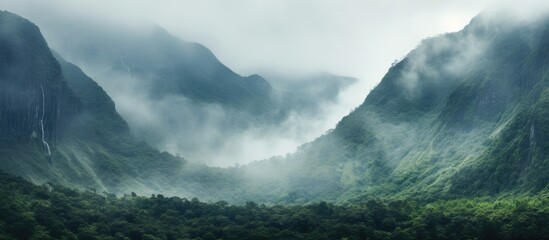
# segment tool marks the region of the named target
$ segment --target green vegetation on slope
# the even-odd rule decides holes
[[[535,193],[549,188],[549,158],[547,140],[549,96],[549,17],[524,22],[514,19],[507,21],[482,14],[474,18],[462,31],[444,34],[424,40],[401,61],[391,67],[378,86],[368,95],[363,104],[339,122],[334,130],[305,145],[284,159],[245,166],[247,172],[261,172],[265,169],[278,169],[280,174],[271,179],[265,178],[264,184],[253,182],[248,189],[267,184],[277,190],[264,193],[283,202],[299,203],[310,201],[343,201],[364,196],[407,197],[430,200],[514,193]],[[283,179],[277,185],[273,179]]]
[[[79,192],[65,188],[51,185],[35,186],[17,177],[0,174],[0,239],[190,239],[316,239],[523,239],[546,239],[549,234],[549,199],[547,193],[538,197],[482,198],[463,200],[439,201],[427,204],[404,200],[387,201],[369,200],[359,203],[338,205],[322,202],[305,205],[267,206],[249,202],[242,206],[230,205],[226,202],[205,203],[198,200],[158,195],[147,198],[133,194],[119,198],[105,192],[102,196],[92,192]]]

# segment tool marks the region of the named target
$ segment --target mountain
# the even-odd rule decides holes
[[[311,119],[323,115],[322,109],[328,104],[336,103],[342,92],[356,83],[358,79],[351,77],[337,75],[327,72],[319,72],[310,74],[294,76],[286,76],[279,74],[268,74],[266,79],[273,79],[272,84],[276,97],[276,104],[281,112],[295,112],[304,115],[311,115]]]
[[[48,166],[48,158],[57,155],[55,144],[65,137],[64,132],[81,111],[82,104],[62,79],[62,74],[59,65],[50,52],[48,47],[36,26],[16,15],[6,12],[0,12],[0,45],[2,62],[0,72],[0,103],[1,147],[2,151],[1,158],[3,168],[10,172],[16,172],[34,179],[45,181],[38,172],[44,172],[43,175],[53,175],[55,171],[47,171],[43,168]],[[28,162],[17,161],[18,158],[27,158]]]
[[[51,54],[37,28],[30,22],[4,11],[2,25],[2,87],[19,90],[2,92],[2,150],[1,161],[4,171],[25,177],[36,183],[51,181],[70,186],[99,188],[115,192],[126,192],[130,189],[148,193],[155,191],[237,202],[252,200],[269,203],[282,202],[302,203],[316,200],[345,201],[379,196],[392,198],[409,197],[425,200],[471,196],[535,193],[546,190],[548,185],[547,124],[548,45],[549,22],[546,18],[524,21],[511,19],[504,21],[486,13],[477,16],[463,30],[425,39],[402,60],[391,67],[378,86],[368,95],[363,104],[339,122],[336,127],[312,142],[303,145],[294,154],[254,162],[248,165],[224,169],[190,163],[166,153],[161,153],[134,138],[126,123],[117,113],[110,97],[77,67]],[[328,97],[330,88],[321,88],[315,90]]]
[[[53,27],[47,28],[51,33],[49,39],[63,56],[67,56],[79,65],[92,69],[97,78],[109,78],[112,84],[123,85],[141,88],[143,92],[153,99],[160,99],[173,95],[182,95],[197,102],[215,103],[235,108],[248,110],[255,113],[260,113],[269,108],[271,87],[267,81],[258,75],[244,77],[237,74],[220,62],[209,49],[197,43],[186,42],[170,34],[162,28],[156,25],[144,25],[141,30],[120,25],[103,26],[96,26],[92,23],[80,22],[78,26],[70,23],[44,24]]]
[[[184,238],[217,239],[484,239],[546,239],[548,228],[549,152],[549,18],[518,20],[505,13],[506,21],[487,13],[477,16],[462,31],[440,35],[425,40],[402,60],[391,67],[380,83],[352,113],[342,119],[333,130],[302,146],[293,154],[230,168],[214,168],[192,163],[164,152],[160,152],[135,138],[105,91],[78,67],[50,50],[39,30],[34,24],[12,13],[0,11],[0,170],[23,177],[33,183],[0,172],[0,239],[175,239]],[[209,201],[224,199],[244,205],[231,205],[227,202],[204,203],[195,198],[189,200],[173,196],[200,197]],[[334,96],[330,88],[321,87],[310,91],[329,98]],[[150,199],[134,193],[118,198],[113,193],[127,193],[131,191],[151,195]],[[342,79],[328,77],[326,87]],[[80,189],[75,191],[59,185]],[[283,205],[271,203],[299,203]]]
[[[32,25],[18,17],[4,12],[1,16],[0,41],[1,54],[0,81],[0,117],[2,141],[12,141],[20,143],[24,143],[32,139],[36,139],[40,146],[46,154],[49,154],[48,141],[54,141],[61,136],[63,130],[74,116],[80,111],[80,103],[62,80],[61,72],[36,26]]]
[[[271,154],[283,154],[281,150],[260,156],[248,154],[244,146],[249,144],[247,138],[260,145],[268,145],[275,140],[284,143],[288,137],[282,131],[292,122],[322,119],[326,105],[337,104],[339,93],[357,80],[352,78],[323,73],[286,80],[276,76],[268,81],[259,75],[241,76],[226,66],[208,49],[200,44],[185,41],[169,33],[159,26],[139,23],[134,25],[121,22],[106,24],[98,20],[71,18],[60,15],[38,22],[48,41],[59,54],[80,67],[102,86],[117,104],[117,110],[125,119],[137,137],[158,149],[183,156],[191,161],[226,166],[267,157]],[[320,134],[323,130],[295,126],[297,133],[289,140],[299,144],[311,140],[310,131]]]
[[[37,184],[50,182],[78,188],[92,188],[96,190],[121,193],[133,190],[144,193],[164,189],[161,184],[167,181],[166,176],[180,173],[186,161],[158,151],[133,137],[127,124],[116,111],[114,103],[101,87],[86,75],[76,66],[51,53],[49,48],[37,27],[29,21],[11,13],[2,11],[0,15],[0,58],[2,62],[0,70],[0,140],[0,165],[2,171],[24,177]]]
[[[88,76],[77,66],[63,59],[59,54],[52,52],[36,26],[27,20],[9,12],[1,12],[0,33],[0,57],[3,62],[0,74],[1,78],[0,145],[0,170],[10,174],[21,176],[37,185],[49,182],[80,189],[91,189],[120,194],[134,191],[141,194],[160,193],[212,200],[225,198],[240,202],[247,201],[233,192],[233,188],[242,185],[247,179],[241,177],[236,169],[211,168],[201,164],[196,164],[164,152],[160,152],[134,136],[127,123],[118,113],[113,101],[103,88]],[[326,75],[326,86],[338,85],[339,77]]]
[[[424,200],[477,195],[512,193],[535,193],[549,188],[549,163],[547,131],[549,124],[547,112],[549,75],[549,22],[546,18],[524,21],[514,19],[502,20],[487,12],[476,17],[463,30],[426,39],[402,60],[390,68],[380,83],[367,97],[362,105],[340,121],[334,129],[310,143],[303,145],[297,152],[286,158],[277,158],[243,167],[240,171],[257,180],[248,186],[266,194],[257,196],[263,199],[277,199],[288,202],[305,202],[313,200],[327,200],[342,201],[374,196],[399,197],[414,197]]]

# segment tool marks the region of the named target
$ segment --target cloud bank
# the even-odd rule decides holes
[[[93,67],[81,66],[105,88],[117,104],[117,108],[133,127],[148,123],[165,136],[177,131],[171,137],[179,139],[160,143],[162,149],[185,156],[193,149],[196,154],[186,157],[199,159],[213,165],[225,166],[292,152],[298,145],[313,139],[334,126],[339,120],[362,102],[369,91],[382,77],[395,59],[400,59],[427,36],[460,30],[477,14],[489,5],[490,1],[436,2],[425,0],[411,2],[403,0],[385,1],[294,1],[290,0],[272,1],[238,0],[229,2],[212,0],[194,1],[177,1],[173,0],[155,1],[136,0],[106,1],[76,1],[60,0],[44,1],[32,0],[14,1],[0,0],[4,9],[20,14],[34,22],[41,28],[47,39],[53,38],[48,28],[67,19],[82,21],[92,20],[107,26],[114,23],[137,29],[151,23],[155,23],[184,40],[198,42],[210,48],[223,63],[241,75],[260,74],[267,75],[306,75],[311,72],[326,71],[359,78],[360,82],[338,94],[333,101],[325,102],[315,114],[292,113],[282,124],[271,128],[252,127],[243,132],[229,133],[218,127],[231,114],[215,105],[192,105],[186,98],[170,97],[164,102],[152,102],[132,87],[111,85],[107,78]],[[185,106],[184,111],[175,113],[168,119],[161,119],[151,111],[168,113],[174,105]],[[268,78],[274,87],[285,88],[292,86],[314,86],[314,84],[302,85],[279,81],[275,78]],[[184,116],[187,129],[180,125],[164,128]],[[216,138],[234,139],[223,144],[217,144]],[[209,145],[213,145],[217,151],[214,155]],[[113,78],[127,77],[118,73]]]

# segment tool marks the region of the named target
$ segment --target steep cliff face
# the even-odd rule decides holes
[[[45,155],[51,155],[51,144],[62,137],[63,130],[80,110],[81,104],[74,94],[62,79],[62,74],[58,64],[53,57],[47,45],[36,26],[26,20],[8,12],[0,12],[0,129],[1,141],[16,141],[21,142],[36,141],[43,145]]]
[[[158,151],[135,139],[132,135],[127,124],[116,112],[114,103],[101,87],[74,65],[54,56],[36,26],[23,18],[7,12],[0,12],[0,170],[24,177],[35,183],[53,182],[79,188],[88,188],[119,193],[124,191],[151,192],[162,191],[161,183],[165,181],[165,174],[172,174],[179,171],[183,164],[183,160]]]

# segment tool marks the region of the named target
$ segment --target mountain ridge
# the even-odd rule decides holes
[[[548,159],[537,140],[542,133],[531,137],[536,128],[529,124],[528,115],[543,116],[544,96],[539,93],[547,87],[547,43],[548,20],[543,19],[533,22],[520,22],[510,26],[502,26],[485,13],[474,18],[462,31],[440,35],[423,41],[402,60],[391,67],[380,83],[366,98],[363,104],[339,122],[334,130],[303,146],[290,157],[256,164],[246,171],[252,172],[267,168],[278,168],[284,181],[277,183],[276,178],[265,177],[262,182],[251,186],[261,188],[262,183],[280,191],[269,193],[266,199],[273,198],[285,202],[304,202],[318,200],[346,201],[375,195],[387,197],[416,197],[423,200],[476,195],[515,193],[535,193],[547,188]],[[539,128],[545,130],[546,121],[538,119]],[[524,158],[535,159],[532,163],[524,163]],[[537,167],[515,167],[531,164]]]

